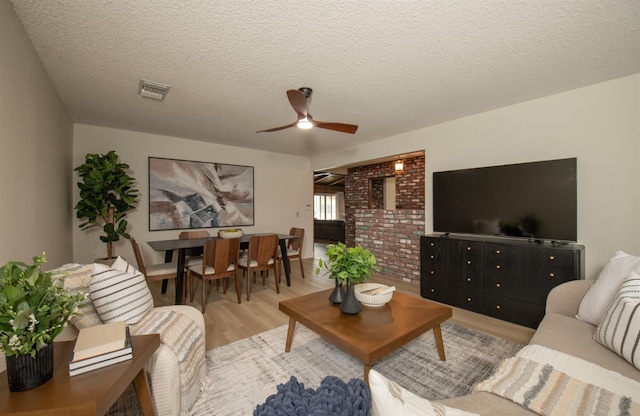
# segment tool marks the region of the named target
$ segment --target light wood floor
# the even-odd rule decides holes
[[[242,303],[238,305],[234,284],[224,296],[221,290],[217,293],[214,282],[208,297],[206,312],[204,316],[206,327],[206,346],[207,350],[287,324],[288,316],[278,310],[278,303],[283,300],[334,287],[334,281],[326,277],[316,275],[317,260],[324,255],[324,244],[316,243],[314,247],[315,259],[303,259],[306,279],[302,278],[298,260],[291,261],[291,286],[286,286],[284,276],[280,285],[280,294],[276,294],[273,275],[271,274],[263,287],[259,277],[256,284],[252,284],[251,300],[246,302],[246,282],[241,283]],[[528,343],[534,331],[530,329],[463,310],[455,308],[451,321],[524,344]],[[174,282],[170,280],[166,294],[161,294],[161,282],[149,282],[156,306],[173,305],[175,289]],[[397,286],[397,290],[407,294],[419,297],[419,285],[406,283],[383,276],[378,276],[369,280]],[[196,290],[193,303],[186,302],[201,311],[200,280],[196,280]]]

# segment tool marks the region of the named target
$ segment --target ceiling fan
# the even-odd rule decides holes
[[[307,101],[310,97],[312,93],[312,89],[307,87],[303,87],[296,90],[287,90],[287,96],[291,105],[298,116],[297,121],[287,125],[259,131],[256,133],[265,132],[271,132],[281,130],[292,127],[297,127],[303,129],[308,129],[315,127],[327,129],[345,133],[354,134],[359,126],[355,125],[335,122],[326,122],[314,120],[307,110]]]

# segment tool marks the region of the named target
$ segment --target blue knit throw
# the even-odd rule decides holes
[[[326,376],[316,390],[310,388],[305,389],[303,383],[299,383],[294,375],[286,384],[277,385],[277,393],[268,397],[265,403],[258,405],[252,416],[370,416],[371,398],[369,388],[362,379],[352,379],[347,383],[334,376]]]

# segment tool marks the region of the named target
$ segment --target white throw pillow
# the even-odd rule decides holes
[[[64,265],[52,270],[52,279],[62,279],[64,289],[71,293],[82,293],[85,297],[78,305],[78,309],[77,314],[71,317],[69,321],[78,329],[99,325],[103,323],[100,317],[94,307],[90,297],[90,291],[89,287],[93,270],[92,264],[85,265],[74,263]]]
[[[368,377],[372,401],[372,416],[434,416],[438,415],[455,416],[477,416],[477,414],[464,411],[439,404],[420,397],[389,380],[374,370],[370,370]]]
[[[135,267],[129,264],[126,260],[119,256],[117,258],[111,266],[112,269],[118,270],[124,272],[131,273],[133,274],[140,273]]]
[[[615,295],[622,282],[633,272],[640,274],[640,257],[634,256],[621,251],[617,251],[600,273],[599,277],[589,289],[580,303],[576,318],[596,326],[600,324],[609,304]]]
[[[153,298],[149,289],[144,275],[137,270],[133,273],[117,270],[101,264],[95,263],[90,286],[90,295],[94,306],[103,322],[107,323],[115,321],[125,321],[127,325],[135,324],[139,321],[154,307]]]
[[[640,276],[633,271],[619,288],[595,333],[593,337],[596,341],[615,352],[640,370]]]

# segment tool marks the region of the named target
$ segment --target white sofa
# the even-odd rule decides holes
[[[531,416],[546,413],[543,409],[537,410],[535,400],[540,400],[546,388],[564,392],[549,400],[554,406],[589,401],[589,396],[583,395],[581,389],[610,392],[614,398],[610,403],[602,399],[602,406],[591,414],[610,414],[603,410],[605,406],[613,405],[612,414],[640,414],[640,349],[636,349],[634,359],[630,356],[632,348],[618,348],[622,338],[609,334],[604,338],[613,345],[604,345],[602,338],[596,340],[598,331],[610,327],[612,322],[620,328],[625,328],[628,346],[632,347],[640,341],[640,312],[630,319],[617,313],[621,308],[640,310],[640,280],[636,273],[640,271],[640,258],[620,252],[614,256],[603,270],[597,282],[593,280],[582,280],[567,282],[553,289],[548,296],[545,316],[528,345],[515,356],[528,359],[537,354],[535,362],[557,371],[568,375],[570,382],[581,387],[571,392],[549,380],[553,380],[551,375],[543,382],[537,379],[524,386],[515,383],[506,376],[508,372],[517,373],[517,368],[506,366],[517,359],[504,360],[505,366],[495,372],[504,374],[503,385],[490,391],[483,389],[497,378],[491,378],[489,383],[479,383],[471,394],[433,402],[416,396],[373,370],[369,374],[372,396],[372,415],[480,415],[484,416],[513,415]],[[618,412],[619,403],[630,408]],[[581,411],[555,414],[589,414]],[[517,402],[524,397],[527,409]],[[599,401],[601,396],[592,395],[590,400]],[[514,386],[519,388],[518,393],[507,392],[516,390]]]
[[[161,345],[145,366],[156,414],[160,416],[169,416],[188,415],[191,408],[197,399],[206,376],[205,343],[205,325],[203,317],[199,310],[191,306],[180,305],[157,307],[150,306],[137,322],[128,326],[132,335],[160,333]],[[80,306],[78,315],[72,318],[66,328],[56,337],[55,342],[76,339],[79,328],[100,324],[102,320],[97,312],[89,295],[89,283],[94,272],[94,265],[68,264],[53,270],[54,276],[63,279],[65,288],[71,291],[81,291],[88,295]],[[4,356],[0,356],[0,366],[5,366]],[[141,282],[146,286],[146,281]]]
[[[161,342],[160,346],[145,366],[155,410],[158,416],[169,416],[186,415],[199,396],[201,386],[206,376],[206,362],[203,358],[197,366],[196,375],[190,382],[190,389],[183,395],[180,379],[179,352],[174,351],[171,347]],[[173,311],[186,317],[195,323],[204,338],[205,330],[205,325],[203,317],[200,311],[192,306],[180,305],[155,307],[153,312]],[[54,341],[61,341],[74,340],[77,336],[78,330],[73,324],[69,324],[65,329]],[[143,320],[138,324],[131,327],[132,334],[143,334],[135,331],[136,326],[141,326],[147,323]],[[153,319],[153,313],[146,319]],[[187,406],[182,405],[187,401]]]

